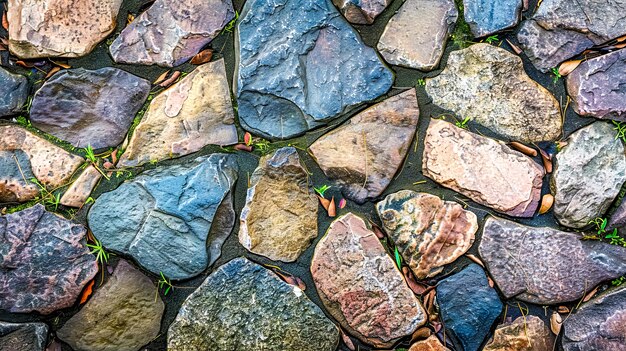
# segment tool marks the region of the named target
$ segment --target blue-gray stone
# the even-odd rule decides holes
[[[125,182],[113,191],[102,194],[92,207],[88,215],[89,225],[93,233],[107,249],[131,255],[144,268],[158,275],[162,272],[169,279],[186,279],[199,274],[219,257],[222,243],[230,233],[234,224],[235,216],[232,206],[231,190],[236,181],[238,167],[234,155],[214,154],[195,159],[184,164],[158,168],[144,172],[135,178]]]
[[[479,265],[471,264],[460,272],[440,281],[436,289],[438,302],[443,323],[462,345],[464,351],[477,351],[490,331],[492,325],[502,311],[503,306],[496,291],[490,287],[485,273]]]
[[[237,26],[236,41],[237,60],[236,85],[239,119],[245,129],[271,139],[284,139],[293,137],[324,124],[358,104],[375,99],[388,91],[393,83],[393,74],[382,62],[374,50],[363,43],[358,34],[344,19],[329,0],[249,0],[244,6]]]
[[[0,68],[0,116],[5,116],[18,113],[24,106],[27,100],[28,94],[28,83],[26,78],[21,75],[11,73],[4,69]]]
[[[0,351],[45,351],[48,332],[48,326],[44,323],[13,323],[0,321]]]
[[[464,17],[475,37],[482,37],[516,26],[519,20],[522,7],[522,0],[463,0],[464,6]]]

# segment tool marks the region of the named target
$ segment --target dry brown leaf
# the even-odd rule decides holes
[[[380,227],[370,220],[369,221],[373,231],[379,240],[380,238],[381,240],[385,238],[385,234],[380,228]]]
[[[431,336],[432,334],[432,330],[426,327],[422,327],[418,329],[412,334],[412,335],[410,344],[411,343],[412,344],[417,341],[424,340]]]
[[[488,277],[488,283],[491,288],[494,288],[495,284],[493,280],[491,279],[492,278],[488,276],[487,279]]]
[[[543,149],[539,149],[542,159],[543,164],[546,171],[546,173],[552,173],[553,167],[552,168],[552,163],[550,155],[547,154]]]
[[[341,337],[343,342],[349,350],[353,351],[357,350],[356,349],[352,341],[348,335],[340,328],[341,333]]]
[[[621,49],[626,47],[626,43],[621,43],[623,44],[618,44],[614,46],[617,49]]]
[[[113,163],[109,161],[105,161],[103,164],[103,167],[106,169],[110,169],[114,167]]]
[[[535,157],[538,154],[536,150],[530,147],[518,142],[510,142],[509,145],[513,148],[529,156]]]
[[[305,291],[307,287],[303,280],[301,278],[297,277],[294,276],[295,280],[297,284],[298,288],[300,288],[300,290]]]
[[[58,62],[51,60],[49,61],[52,62],[52,63],[65,69],[67,69],[71,68],[71,65],[69,65],[65,63]]]
[[[472,254],[466,254],[465,256],[473,262],[478,264],[484,268],[485,268],[485,266],[483,262],[479,258]]]
[[[626,34],[625,36],[619,37],[615,40],[618,42],[622,42],[626,41]]]
[[[506,41],[516,54],[519,55],[523,52],[518,46],[514,44],[510,41],[507,39],[505,39]]]
[[[440,322],[432,321],[429,323],[433,326],[435,333],[438,333],[442,328],[442,324]]]
[[[570,309],[566,306],[558,306],[557,311],[560,313],[566,314],[570,313]]]
[[[552,194],[545,194],[542,198],[541,205],[539,210],[539,214],[544,214],[550,210],[553,205],[554,201],[554,198]]]
[[[167,71],[161,74],[153,83],[153,85],[156,85],[160,83],[165,80],[168,75],[170,71],[171,70],[167,70]]]
[[[329,200],[318,195],[317,196],[321,204],[326,211],[328,211],[330,204],[330,200]]]
[[[250,146],[243,144],[238,144],[234,146],[234,149],[242,151],[250,152],[254,151],[253,150],[252,146]]]
[[[91,280],[83,291],[81,295],[80,302],[79,304],[84,304],[92,293],[93,288],[95,280]]]
[[[3,28],[7,31],[9,31],[9,24],[7,16],[7,12],[5,11],[4,10],[2,17],[2,24]]]
[[[592,291],[585,295],[585,296],[582,301],[584,302],[588,302],[597,292],[598,291],[598,287],[592,290]]]
[[[198,65],[206,63],[210,61],[214,52],[210,49],[206,49],[201,51],[192,58],[190,62],[191,64]]]
[[[61,67],[57,66],[55,66],[46,74],[45,79],[47,79],[49,78],[56,73],[61,70]]]
[[[133,14],[129,13],[127,16],[127,25],[131,23],[133,20],[134,22],[135,16]]]
[[[117,163],[117,152],[118,150],[116,149],[112,151],[111,155],[111,159],[114,165],[115,164]]]
[[[328,212],[328,216],[331,217],[331,218],[336,216],[336,207],[334,199],[334,196],[333,196],[328,207],[327,212]]]
[[[27,68],[31,68],[35,66],[34,63],[26,62],[22,60],[19,60],[14,63],[16,64],[23,67]]]
[[[572,72],[575,69],[582,63],[582,60],[572,60],[564,62],[559,66],[559,67],[558,71],[561,76],[566,76]]]
[[[426,286],[420,283],[416,280],[411,272],[408,267],[404,266],[403,265],[402,270],[402,271],[408,286],[416,295],[421,295],[427,290],[428,286]]]
[[[550,326],[552,331],[555,335],[559,335],[559,334],[561,330],[563,320],[560,314],[556,312],[553,312],[550,319]]]
[[[179,71],[174,71],[170,77],[159,84],[160,87],[164,87],[165,88],[169,86],[176,81],[181,74],[181,72]]]

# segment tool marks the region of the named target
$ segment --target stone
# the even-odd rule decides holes
[[[142,13],[129,24],[112,43],[109,49],[114,62],[121,63],[151,65],[155,64],[160,66],[169,67],[177,66],[187,61],[213,40],[221,31],[224,26],[234,18],[235,14],[231,0],[156,0],[146,11]]]
[[[401,166],[415,134],[419,117],[419,109],[414,88],[389,98],[361,112],[350,119],[346,123],[321,137],[310,146],[310,152],[328,179],[332,180],[342,191],[345,197],[360,204],[380,196],[390,183],[394,176]]]
[[[341,12],[349,22],[356,24],[372,24],[377,16],[390,4],[392,0],[333,0],[334,5],[338,7]]]
[[[44,351],[46,348],[46,343],[48,335],[48,326],[44,323],[13,323],[0,321],[0,351]]]
[[[284,282],[275,274],[263,267],[244,258],[237,258],[216,269],[184,302],[168,332],[168,349],[180,351],[207,350],[240,350],[295,351],[334,351],[339,344],[339,330],[325,315],[300,289]]]
[[[60,204],[64,205],[64,206],[80,208],[85,204],[93,190],[101,179],[102,175],[93,165],[89,165],[69,187],[60,199]]]
[[[409,335],[426,322],[427,316],[419,301],[409,288],[401,272],[396,268],[394,260],[390,257],[372,230],[367,227],[363,219],[349,212],[332,222],[327,232],[316,246],[311,263],[311,272],[318,294],[328,313],[332,316],[352,335],[357,337],[362,341],[377,348],[389,347],[400,338]]]
[[[155,287],[151,280],[124,260],[120,260],[115,270],[104,285],[96,290],[81,310],[66,322],[61,329],[57,331],[57,336],[77,351],[137,351],[157,337],[159,333],[161,320],[165,306],[159,295],[155,295]]]
[[[375,206],[385,231],[417,278],[422,279],[435,276],[443,270],[443,266],[451,263],[464,254],[472,246],[478,226],[476,214],[463,210],[462,206],[455,202],[449,201],[444,201],[438,197],[427,193],[419,193],[409,190],[403,190],[388,196]]]
[[[544,170],[535,161],[519,152],[513,150],[502,142],[475,134],[441,120],[431,119],[424,142],[425,146],[423,158],[422,173],[442,185],[458,192],[478,203],[514,217],[532,217],[539,204]]]
[[[408,351],[451,351],[447,347],[443,346],[439,340],[436,335],[432,335],[424,340],[416,342],[417,343],[412,344]]]
[[[30,112],[30,120],[35,127],[70,143],[75,147],[84,148],[90,146],[94,149],[114,147],[122,142],[136,114],[140,109],[150,93],[151,85],[149,81],[119,69],[110,67],[95,70],[88,70],[81,68],[64,70],[54,75],[38,90],[34,96]]]
[[[135,166],[152,161],[158,161],[193,153],[210,144],[223,146],[237,143],[238,137],[234,121],[234,116],[227,77],[223,58],[200,66],[154,98],[141,121],[134,131],[125,152],[120,159],[120,166]]]
[[[599,283],[616,278],[626,273],[626,248],[599,241],[582,240],[582,234],[561,231],[546,227],[529,227],[512,221],[490,216],[485,222],[479,249],[479,253],[489,272],[502,293],[507,299],[514,298],[535,304],[548,305],[564,303],[578,300],[595,288]]]
[[[97,44],[112,33],[116,25],[116,18],[123,0],[84,0],[69,3],[64,0],[9,0],[8,5],[7,18],[9,26],[9,51],[20,58],[29,59],[47,57],[77,57],[84,56],[91,52]]]
[[[22,75],[12,73],[0,67],[0,117],[16,114],[20,112],[24,108],[27,101],[29,90],[28,80]]]
[[[502,311],[503,306],[496,291],[489,286],[487,276],[480,266],[472,263],[460,272],[440,281],[437,286],[436,291],[441,320],[447,330],[462,346],[464,351],[477,351],[490,331],[491,327]]]
[[[475,37],[484,37],[498,32],[507,29],[514,27],[518,24],[522,8],[522,1],[518,0],[463,0],[464,18]]]
[[[588,226],[592,220],[598,217],[602,217],[620,191],[621,187],[626,180],[626,158],[622,141],[617,138],[617,133],[613,128],[612,124],[605,122],[596,122],[571,134],[567,140],[567,144],[556,156],[556,161],[553,175],[551,179],[551,189],[555,199],[553,211],[556,218],[562,225],[574,228],[582,228]]]
[[[308,248],[312,240],[317,237],[318,229],[317,224],[318,200],[309,186],[307,171],[301,166],[299,157],[295,147],[285,147],[261,158],[259,166],[250,177],[250,186],[247,192],[246,202],[240,217],[239,241],[246,249],[255,254],[265,256],[273,260],[279,260],[285,262],[293,262]]]
[[[235,92],[238,102],[238,116],[243,128],[268,139],[288,139],[325,124],[339,115],[347,112],[357,105],[370,101],[386,93],[393,84],[393,73],[382,63],[375,50],[365,45],[357,33],[345,20],[329,0],[279,0],[271,2],[264,0],[250,0],[245,3],[238,21],[235,37],[236,64],[235,83]],[[296,13],[298,20],[293,20]]]
[[[447,65],[440,75],[426,80],[426,91],[436,105],[453,112],[462,119],[469,117],[475,122],[493,131],[503,137],[515,141],[530,143],[557,139],[561,134],[562,120],[558,102],[551,93],[529,77],[524,70],[522,60],[517,56],[501,48],[488,44],[483,43],[472,45],[465,49],[451,52]]]
[[[619,234],[626,235],[626,197],[623,197],[619,206],[615,210],[611,216],[608,221],[607,230],[611,231],[617,227]]]
[[[44,314],[72,306],[84,287],[98,273],[98,265],[95,257],[87,247],[85,237],[87,230],[81,225],[46,211],[43,205],[37,204],[34,206],[8,215],[0,216],[0,309],[15,313],[27,313],[35,311]]]
[[[563,324],[563,333],[562,344],[564,351],[583,351],[587,350],[604,351],[626,351],[626,285],[606,291],[599,296],[584,304],[565,320]]]
[[[532,315],[517,317],[514,321],[500,325],[495,331],[493,339],[486,345],[483,351],[553,351],[555,343],[555,337],[548,326],[539,317]]]
[[[381,37],[377,46],[380,53],[388,63],[395,65],[427,71],[437,68],[444,51],[448,37],[452,32],[458,16],[458,12],[453,0],[407,0],[389,21]]]
[[[13,125],[1,125],[0,130],[0,203],[17,202],[24,202],[32,199],[39,195],[40,188],[31,180],[36,179],[41,184],[49,189],[53,189],[66,184],[85,159],[72,154],[44,139],[39,137],[23,128]]]
[[[199,274],[218,258],[221,245],[233,228],[235,217],[232,207],[232,188],[236,181],[238,168],[235,156],[223,154],[214,154],[191,160],[183,164],[149,170],[124,183],[114,190],[100,195],[88,213],[89,226],[95,236],[107,249],[132,256],[145,269],[157,275],[162,273],[169,279],[177,280],[190,278]],[[214,237],[218,237],[217,248],[212,241]],[[216,217],[223,214],[227,216],[224,220]],[[216,220],[218,225],[212,225]]]
[[[626,121],[626,73],[626,48],[582,62],[576,69],[567,76],[566,81],[567,90],[572,99],[574,109],[579,115],[596,117],[596,118]]]

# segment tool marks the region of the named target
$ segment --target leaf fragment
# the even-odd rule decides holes
[[[560,65],[558,70],[561,76],[566,76],[572,72],[575,69],[582,63],[582,60],[572,60],[564,62]]]
[[[525,155],[534,157],[538,154],[536,150],[519,142],[510,142],[509,145],[513,148],[525,154]]]
[[[198,65],[206,63],[210,61],[214,52],[210,49],[206,49],[201,51],[192,58],[190,62],[191,64]]]
[[[551,194],[545,194],[542,198],[541,205],[539,210],[539,214],[544,214],[549,211],[552,207],[554,202],[554,196]]]
[[[160,83],[165,80],[168,75],[170,72],[170,70],[167,70],[158,77],[153,83],[153,85],[156,85]]]
[[[57,66],[55,66],[46,74],[45,79],[47,79],[54,75],[56,73],[61,70],[61,67]]]
[[[331,217],[331,218],[336,216],[336,207],[335,203],[334,196],[332,197],[327,210],[328,216]]]
[[[560,314],[556,312],[553,312],[550,318],[550,326],[551,330],[555,335],[559,335],[559,334],[561,330],[563,320]]]
[[[85,303],[88,299],[90,295],[91,296],[95,280],[91,280],[81,294],[80,302],[79,304],[81,305]]]

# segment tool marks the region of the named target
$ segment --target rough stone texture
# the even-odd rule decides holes
[[[510,148],[501,142],[469,132],[441,120],[432,119],[426,134],[422,170],[423,174],[444,186],[452,189],[468,197],[478,203],[514,217],[532,217],[539,203],[544,169],[528,157]]]
[[[32,199],[39,194],[39,187],[29,179],[35,178],[43,185],[49,188],[55,188],[65,184],[84,161],[81,157],[71,154],[49,142],[22,128],[15,125],[0,125],[0,203],[7,202],[24,202]]]
[[[485,223],[479,249],[479,253],[492,277],[506,298],[515,298],[535,304],[558,304],[577,300],[590,291],[599,283],[616,278],[626,273],[626,248],[598,241],[584,241],[581,234],[564,232],[545,227],[529,227],[507,220],[489,216]]]
[[[605,122],[596,122],[573,133],[567,140],[567,144],[556,156],[556,163],[551,181],[551,190],[555,197],[554,214],[559,223],[565,226],[576,228],[588,226],[590,222],[597,217],[602,217],[626,180],[626,158],[622,141],[616,137],[617,133],[613,128],[612,124]]]
[[[89,197],[91,193],[98,183],[102,176],[102,175],[93,165],[89,165],[85,169],[75,181],[68,188],[60,199],[60,204],[71,207],[82,207]]]
[[[608,222],[607,228],[612,231],[616,227],[621,235],[626,235],[626,197],[622,199],[620,204],[611,216]]]
[[[82,309],[69,320],[63,326],[57,333],[58,337],[67,343],[76,351],[136,351],[155,338],[159,333],[161,319],[165,306],[160,297],[154,293],[155,287],[151,280],[124,260],[120,260],[114,272],[103,286],[97,289]]]
[[[379,41],[377,48],[386,61],[391,64],[428,71],[433,70],[438,66],[448,38],[452,31],[458,17],[458,11],[453,0],[407,0],[389,21]]]
[[[581,115],[626,121],[626,72],[626,48],[583,62],[567,76],[566,85],[568,93],[572,98],[574,110]]]
[[[295,261],[309,246],[318,233],[317,222],[318,200],[308,183],[308,175],[306,170],[301,166],[299,157],[295,147],[285,147],[261,158],[259,166],[252,174],[250,178],[250,187],[247,192],[246,203],[241,213],[240,222],[239,241],[247,249],[253,253],[265,256],[273,260],[289,262]]]
[[[27,78],[18,74],[14,74],[0,67],[0,117],[19,113],[25,105],[28,97],[29,88]]]
[[[387,253],[373,231],[367,228],[363,220],[351,212],[333,221],[326,234],[316,246],[311,263],[311,273],[320,298],[328,311],[348,332],[361,340],[378,348],[388,347],[404,335],[409,335],[426,322],[426,315],[419,301],[407,285],[401,272],[397,269],[393,260]]]
[[[140,64],[149,65],[155,64],[167,67],[178,66],[191,58],[216,37],[227,23],[233,19],[235,15],[231,0],[156,0],[151,7],[136,18],[125,28],[110,46],[110,52],[115,62],[120,63]]]
[[[26,313],[35,311],[45,314],[73,305],[83,288],[98,272],[98,266],[94,255],[90,254],[85,241],[86,230],[82,225],[74,223],[52,213],[46,211],[42,205],[37,205],[15,213],[0,217],[0,308],[15,313]]]
[[[522,0],[463,0],[464,13],[464,17],[475,37],[483,37],[515,26],[518,24],[522,7]]]
[[[48,334],[48,326],[44,323],[13,323],[0,321],[0,351],[44,351]]]
[[[168,279],[185,279],[197,275],[218,258],[221,245],[232,229],[235,218],[232,207],[231,190],[237,178],[237,165],[235,157],[223,154],[214,154],[192,160],[184,164],[158,168],[144,172],[135,178],[125,182],[113,191],[102,194],[92,207],[88,215],[89,225],[93,233],[107,249],[130,255],[146,269],[158,275],[161,271]],[[218,240],[217,245],[212,243],[215,236]],[[213,221],[219,221],[217,225],[213,226]],[[220,219],[224,214],[226,219]],[[207,252],[208,244],[211,249]]]
[[[390,4],[392,0],[333,0],[333,2],[339,9],[348,21],[357,24],[369,24],[373,23],[376,17]]]
[[[271,139],[285,139],[293,137],[325,123],[354,106],[377,98],[388,91],[393,81],[393,74],[380,60],[374,49],[364,45],[358,34],[344,19],[329,0],[280,0],[269,2],[265,0],[250,0],[245,3],[237,26],[235,45],[237,61],[235,90],[238,101],[240,122],[245,129]],[[293,20],[296,13],[298,20]]]
[[[311,302],[301,290],[282,281],[272,272],[244,258],[237,258],[216,269],[186,300],[168,331],[168,350],[184,351],[209,350],[255,350],[278,351],[334,351],[339,341],[339,331],[318,306]]]
[[[419,341],[415,343],[410,347],[408,351],[451,351],[447,347],[443,346],[439,340],[436,335],[432,335],[425,340]]]
[[[564,321],[563,328],[564,329],[562,343],[564,351],[585,351],[589,350],[600,351],[626,351],[626,286],[622,287],[610,290],[584,304],[577,311]]]
[[[530,315],[525,317],[519,317],[512,322],[501,325],[496,329],[493,338],[485,347],[482,351],[553,351],[555,341],[555,337],[548,326],[537,316]]]
[[[451,52],[446,67],[437,77],[426,80],[426,90],[436,105],[452,111],[461,118],[469,117],[476,122],[511,140],[525,142],[536,142],[557,139],[561,132],[562,120],[558,102],[550,92],[534,81],[525,73],[522,61],[519,57],[505,50],[489,44],[475,44],[465,49]]]
[[[442,271],[444,265],[452,263],[472,246],[478,226],[476,214],[463,210],[462,206],[455,202],[445,201],[434,195],[406,190],[389,195],[382,201],[377,204],[376,208],[385,230],[410,268],[418,279],[422,279],[435,276]]]
[[[319,165],[327,177],[336,183],[342,191],[345,197],[359,203],[378,197],[387,187],[395,174],[401,166],[415,134],[419,116],[419,110],[415,90],[411,89],[388,99],[367,109],[353,117],[343,125],[319,138],[310,147],[311,154]]]
[[[496,291],[489,286],[487,277],[481,267],[476,264],[471,264],[461,271],[439,282],[436,289],[437,295],[437,300],[440,310],[441,319],[446,329],[461,343],[463,351],[477,351],[490,331],[491,326],[501,313],[503,306]]]
[[[30,112],[30,119],[33,126],[81,148],[90,146],[94,149],[116,146],[122,142],[135,115],[142,106],[150,91],[151,85],[149,81],[113,67],[106,67],[96,70],[86,70],[82,68],[64,70],[52,76],[37,92],[34,96]]]
[[[156,160],[158,161],[195,152],[207,145],[214,144],[222,146],[237,143],[238,139],[237,132],[234,122],[234,116],[228,83],[223,58],[197,67],[196,69],[153,99],[142,120],[134,131],[126,151],[122,156],[119,165],[124,166],[134,166]]]
[[[79,1],[55,0],[8,0],[8,6],[7,17],[9,25],[9,50],[18,57],[27,59],[45,57],[76,57],[83,56],[91,52],[96,45],[113,31],[116,25],[116,19],[122,0],[83,0]]]

